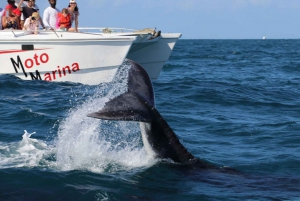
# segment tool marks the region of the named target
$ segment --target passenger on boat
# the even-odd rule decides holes
[[[20,29],[24,28],[23,27],[24,21],[21,20],[25,19],[23,17],[23,15],[21,11],[20,22]],[[15,0],[15,6],[18,7],[18,3],[19,4],[21,0]],[[27,1],[29,0],[24,0]]]
[[[58,18],[58,14],[60,11],[60,10],[56,8],[56,0],[49,0],[50,5],[49,7],[45,9],[43,16],[43,22],[45,27],[50,30],[54,30],[56,27],[57,22]]]
[[[71,17],[71,27],[73,23],[75,20],[75,28],[70,28],[69,31],[78,32],[78,22],[79,10],[77,5],[76,0],[70,0],[68,7],[69,12]]]
[[[38,13],[36,12],[35,12],[31,14],[33,15],[29,17],[25,20],[25,21],[23,29],[24,30],[28,31],[33,34],[38,34],[39,22],[39,18],[40,18]]]
[[[20,29],[20,19],[21,13],[19,9],[15,5],[15,1],[13,0],[7,0],[8,4],[6,5],[5,10],[2,17],[2,25],[4,29]]]
[[[61,13],[58,13],[58,19],[57,23],[56,28],[63,31],[68,31],[70,29],[71,25],[71,21],[69,12],[67,8],[63,8]]]
[[[2,30],[3,29],[2,24],[2,18],[4,11],[4,9],[0,8],[0,30]]]
[[[6,11],[11,10],[14,15],[18,17],[22,16],[21,15],[21,13],[19,9],[17,9],[17,6],[15,4],[15,0],[7,0],[8,4],[6,5],[5,10],[3,16],[8,14],[6,14]]]
[[[13,15],[11,11],[6,11],[8,14],[8,16],[3,16],[2,19],[2,23],[3,29],[15,29],[15,30],[19,29],[18,22],[18,18]]]
[[[23,27],[24,23],[24,22],[28,17],[32,16],[32,13],[37,12],[39,15],[39,7],[35,4],[35,0],[27,0],[29,1],[20,0],[20,2],[18,4],[18,9],[22,12],[21,21],[21,27]],[[42,27],[45,28],[43,22],[41,18],[39,18],[39,21]]]

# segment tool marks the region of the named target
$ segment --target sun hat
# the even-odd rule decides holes
[[[32,14],[32,18],[33,17],[37,19],[39,19],[39,13],[37,12],[33,12]]]
[[[70,0],[70,3],[76,3],[76,0]]]

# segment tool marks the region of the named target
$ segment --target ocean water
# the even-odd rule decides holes
[[[90,86],[73,83],[51,83],[40,81],[24,81],[12,76],[4,75],[0,76],[0,200],[112,200],[149,200],[153,201],[168,200],[277,200],[300,201],[300,40],[179,40],[169,60],[166,64],[159,78],[153,82],[156,98],[156,107],[175,132],[183,145],[196,157],[220,167],[220,171],[180,165],[170,161],[154,159],[148,156],[144,150],[138,123],[130,122],[113,122],[87,118],[86,114],[96,111],[110,98],[122,93],[126,90],[126,71],[128,65],[124,64],[114,83]],[[222,171],[224,167],[232,167],[235,171]]]

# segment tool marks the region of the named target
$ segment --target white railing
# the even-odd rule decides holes
[[[98,32],[103,33],[131,33],[138,30],[133,29],[123,28],[107,27],[79,27],[78,30],[80,30],[82,32],[95,32],[100,33]]]

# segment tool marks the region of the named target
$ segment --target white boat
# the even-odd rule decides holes
[[[181,37],[180,33],[159,33],[153,34],[151,29],[137,30],[133,30],[121,28],[80,28],[82,33],[44,31],[40,31],[38,35],[31,34],[27,34],[20,30],[6,30],[0,31],[0,64],[1,62],[0,74],[11,74],[26,80],[63,81],[76,82],[91,85],[95,85],[104,82],[111,82],[119,66],[121,66],[125,58],[131,59],[140,64],[145,68],[151,79],[157,79],[165,63],[169,58],[177,40]]]
[[[177,41],[181,36],[181,33],[159,33],[161,32],[154,29],[148,29],[138,30],[123,28],[111,28],[91,27],[86,28],[80,28],[80,31],[85,32],[100,34],[107,37],[115,35],[120,36],[137,36],[133,43],[126,58],[130,59],[138,63],[143,66],[149,75],[151,79],[157,79],[165,63],[169,58],[175,45]]]
[[[38,35],[31,34],[27,34],[20,30],[4,30],[0,32],[0,74],[11,74],[26,80],[64,81],[77,82],[85,84],[94,85],[104,82],[110,82],[113,78],[118,68],[123,62],[127,55],[132,44],[136,37],[132,36],[107,36],[84,33],[61,32],[45,31],[40,31]]]

